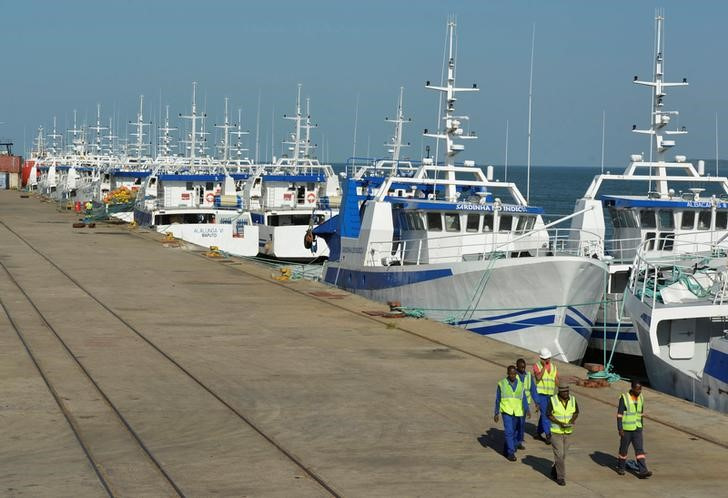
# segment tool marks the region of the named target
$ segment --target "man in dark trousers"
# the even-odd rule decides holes
[[[617,427],[620,438],[617,473],[621,475],[625,475],[625,469],[630,443],[634,448],[635,454],[639,470],[637,476],[642,479],[652,476],[652,472],[647,469],[643,443],[643,419],[644,401],[641,393],[642,387],[640,381],[632,380],[629,392],[622,394],[618,402],[617,421]]]
[[[505,436],[504,448],[503,452],[509,461],[516,461],[515,453],[517,449],[518,439],[518,435],[520,431],[519,427],[523,420],[524,412],[530,419],[530,411],[523,384],[517,376],[516,367],[512,365],[507,367],[507,376],[498,382],[496,393],[494,421],[497,423],[502,413]]]
[[[562,486],[566,485],[565,478],[565,461],[574,424],[579,414],[579,409],[576,400],[574,396],[570,396],[568,384],[563,381],[559,383],[558,394],[550,397],[547,415],[551,423],[551,431],[552,437],[551,441],[554,457],[554,465],[551,470],[551,474],[558,484]]]
[[[558,372],[555,364],[551,361],[552,353],[548,348],[541,348],[539,355],[539,361],[533,367],[532,379],[535,385],[536,393],[534,400],[540,413],[535,439],[541,439],[547,444],[551,444],[551,425],[547,413],[549,401],[557,392],[556,387],[558,384]]]
[[[526,362],[523,358],[519,358],[516,363],[517,376],[524,386],[527,402],[529,407],[533,401],[534,402],[536,393],[535,384],[533,381],[532,373],[527,371],[526,366]],[[521,450],[525,449],[524,441],[525,431],[525,415],[521,419],[517,441],[517,449]]]

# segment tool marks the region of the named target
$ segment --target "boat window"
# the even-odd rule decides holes
[[[407,218],[408,226],[410,230],[424,230],[424,225],[422,219],[418,213],[414,212],[407,213]]]
[[[668,210],[659,210],[659,230],[674,230],[674,225],[673,212]]]
[[[681,225],[681,229],[690,230],[694,229],[695,217],[695,211],[683,211]]]
[[[640,212],[641,228],[656,228],[656,222],[655,211],[649,210],[641,210]]]
[[[499,231],[502,232],[510,232],[512,228],[512,219],[513,219],[512,215],[501,215],[500,218]]]
[[[728,229],[728,212],[724,211],[716,211],[715,226],[715,230],[723,230]]]
[[[466,232],[479,232],[480,214],[471,213],[467,215],[466,226]]]
[[[664,234],[660,234],[658,245],[659,250],[669,251],[673,251],[674,241],[674,233],[666,233]]]
[[[630,228],[638,228],[639,224],[637,219],[636,212],[631,210],[623,210],[622,212],[623,222],[623,226]]]
[[[645,248],[648,250],[654,250],[655,246],[655,239],[656,233],[654,232],[647,232],[645,235],[645,243],[646,241]]]
[[[445,227],[446,231],[451,232],[459,232],[461,228],[460,227],[460,215],[451,213],[445,213],[444,218],[445,216]]]
[[[270,226],[279,226],[308,225],[310,221],[310,214],[294,214],[292,215],[269,215],[267,219],[267,224]],[[320,215],[315,218],[314,223],[319,224],[324,220]]]
[[[524,233],[525,231],[526,219],[528,218],[525,216],[519,216],[518,218],[517,216],[516,231],[518,233]]]
[[[426,215],[427,223],[427,227],[429,231],[442,231],[442,218],[440,212],[427,212]]]
[[[621,228],[622,226],[621,214],[620,211],[610,206],[609,208],[609,212],[611,219],[612,224],[614,228]]]
[[[193,182],[186,182],[186,190],[193,190]]]
[[[485,232],[492,232],[493,228],[493,215],[491,214],[484,214],[483,217],[483,224],[482,231]]]
[[[711,221],[711,211],[704,210],[699,212],[698,222],[697,227],[698,230],[709,230]]]
[[[210,191],[212,191],[214,188],[214,186],[212,182],[206,182],[205,190]]]

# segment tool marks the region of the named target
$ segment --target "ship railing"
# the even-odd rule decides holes
[[[635,237],[637,238],[607,239],[605,242],[605,246],[606,254],[612,257],[616,263],[631,263],[633,260],[637,251],[642,243],[641,237]],[[661,242],[663,245],[669,242]]]
[[[496,258],[571,256],[598,258],[603,252],[603,241],[592,232],[576,228],[560,228],[552,230],[548,237],[539,236],[539,230],[529,232],[512,234],[505,239],[503,232],[462,234],[433,238],[414,238],[370,243],[367,258],[368,264],[374,266],[415,265],[489,260]]]
[[[639,246],[633,262],[628,287],[633,296],[650,307],[662,306],[675,300],[663,297],[663,290],[671,285],[680,283],[685,298],[680,300],[680,304],[723,304],[728,298],[728,247],[722,244],[724,237],[711,237],[711,241],[684,240],[695,234],[688,233],[676,235],[673,240],[671,250],[666,251],[656,247],[652,239],[646,240]]]

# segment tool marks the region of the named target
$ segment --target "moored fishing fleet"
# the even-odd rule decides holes
[[[651,384],[662,391],[726,412],[728,406],[728,178],[705,175],[703,164],[693,165],[684,156],[666,157],[686,129],[673,126],[677,112],[665,108],[667,89],[688,84],[664,82],[663,16],[658,14],[653,79],[633,81],[652,90],[649,127],[632,131],[651,137],[650,155],[633,154],[623,174],[603,173],[595,177],[571,214],[548,220],[542,207],[532,205],[513,182],[495,180],[492,167],[482,168],[471,160],[456,161],[476,134],[467,129],[458,94],[479,92],[477,86],[456,87],[455,21],[449,20],[444,81],[424,86],[442,95],[439,124],[423,135],[442,144],[444,158],[402,159],[404,102],[401,89],[388,160],[365,161],[344,174],[318,159],[312,137],[311,103],[297,87],[294,113],[283,117],[294,125],[284,141],[286,153],[263,163],[247,156],[240,113],[233,124],[226,101],[221,141],[209,152],[205,112],[199,112],[195,82],[189,110],[179,116],[189,122],[189,133],[175,145],[168,107],[157,134],[156,152],[152,155],[142,96],[129,139],[123,145],[98,106],[93,126],[79,126],[76,118],[67,133],[39,130],[27,169],[27,188],[54,201],[76,207],[90,219],[110,217],[144,226],[203,247],[214,247],[230,255],[300,262],[321,262],[321,281],[381,302],[393,301],[405,313],[435,319],[536,352],[546,348],[563,361],[581,363],[588,346],[644,363]],[[605,183],[646,185],[643,195],[633,195],[634,189],[603,193]]]

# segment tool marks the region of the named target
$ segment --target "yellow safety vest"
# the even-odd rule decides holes
[[[576,402],[574,396],[570,396],[569,400],[565,407],[563,404],[557,394],[551,397],[552,413],[555,419],[563,423],[569,423],[576,410]],[[570,426],[563,428],[557,424],[551,424],[551,432],[558,434],[571,434],[573,430],[573,426]]]
[[[536,388],[538,393],[550,396],[556,395],[556,381],[557,371],[556,367],[552,362],[551,366],[550,371],[546,370],[544,365],[541,363],[541,368],[543,371],[543,375],[540,381],[536,381]]]
[[[523,381],[525,393],[527,400],[528,404],[532,403],[531,390],[532,380],[532,376],[531,372],[526,371]],[[520,376],[517,377],[520,379]]]
[[[519,417],[524,416],[523,403],[523,399],[524,393],[523,384],[516,375],[516,386],[515,391],[511,386],[507,377],[499,381],[500,396],[499,412]]]
[[[636,402],[632,401],[631,395],[628,393],[623,393],[622,397],[625,407],[622,418],[622,428],[626,431],[634,431],[642,428],[643,400],[641,393]]]

